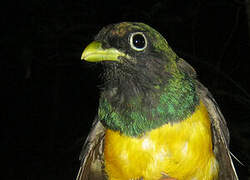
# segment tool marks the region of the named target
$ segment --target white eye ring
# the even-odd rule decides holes
[[[142,32],[134,32],[133,34],[132,32],[129,38],[129,41],[131,48],[137,51],[143,51],[147,46],[147,40],[145,36]]]

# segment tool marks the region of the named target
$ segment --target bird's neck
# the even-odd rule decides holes
[[[126,93],[121,93],[125,91],[119,90],[119,87],[113,87],[112,89],[108,89],[102,93],[99,106],[98,115],[103,124],[108,128],[122,133],[129,136],[136,137],[141,136],[151,130],[159,127],[167,123],[175,123],[184,120],[192,114],[199,102],[199,99],[195,89],[195,80],[184,74],[176,76],[173,76],[168,80],[166,84],[160,84],[153,87],[147,92],[136,92],[131,86],[127,86]]]

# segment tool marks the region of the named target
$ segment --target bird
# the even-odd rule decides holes
[[[103,69],[102,75],[103,83],[100,88],[100,95],[98,111],[89,134],[85,141],[80,156],[81,164],[76,180],[82,180],[165,180],[237,180],[238,178],[231,156],[229,148],[229,131],[224,117],[221,112],[217,103],[207,88],[199,81],[195,70],[190,64],[176,54],[169,45],[167,41],[158,31],[146,24],[139,22],[123,22],[106,26],[95,36],[94,41],[87,46],[82,53],[81,60],[102,65]]]

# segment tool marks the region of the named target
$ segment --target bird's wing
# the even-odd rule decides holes
[[[104,165],[103,154],[103,145],[104,141],[105,129],[99,120],[96,117],[96,120],[94,121],[92,129],[85,142],[82,151],[80,155],[81,165],[76,180],[94,180],[92,179],[98,180],[102,180],[106,179],[105,174],[103,169]]]
[[[238,180],[238,178],[231,158],[229,148],[229,133],[226,122],[220,110],[218,105],[214,99],[211,94],[202,84],[197,81],[198,87],[197,89],[200,97],[207,109],[211,120],[211,124],[213,139],[213,150],[215,154],[217,160],[218,160],[220,168],[219,173],[219,179],[224,180]]]
[[[211,121],[212,134],[213,142],[213,150],[218,161],[220,166],[219,177],[219,179],[224,180],[238,180],[238,178],[231,158],[229,148],[229,133],[226,122],[219,108],[219,107],[211,94],[199,81],[195,81],[197,82],[197,89],[200,99],[202,100],[206,107],[208,111]],[[195,79],[196,77],[196,73],[192,66],[187,63],[186,61],[181,58],[177,58],[177,63],[178,69],[184,72],[188,73],[189,76]]]

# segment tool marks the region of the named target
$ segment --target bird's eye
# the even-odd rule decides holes
[[[141,32],[134,32],[136,33],[132,33],[130,36],[130,45],[133,49],[137,51],[141,51],[145,49],[147,46],[147,41],[145,35]]]

